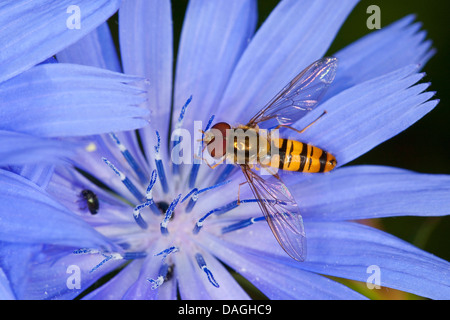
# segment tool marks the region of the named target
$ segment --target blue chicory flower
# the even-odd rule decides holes
[[[365,297],[323,275],[366,281],[373,265],[380,271],[381,285],[432,298],[449,298],[450,292],[449,263],[379,230],[357,223],[352,220],[401,215],[435,216],[448,215],[450,176],[421,174],[401,169],[379,166],[343,166],[350,161],[405,129],[435,107],[438,102],[427,89],[430,84],[416,84],[424,77],[418,70],[434,53],[411,15],[365,37],[337,53],[339,68],[334,82],[320,105],[293,126],[302,129],[325,110],[328,114],[302,134],[302,140],[322,147],[336,156],[339,167],[330,173],[313,175],[286,175],[284,181],[300,206],[308,241],[306,261],[298,262],[288,257],[275,240],[250,192],[241,187],[241,205],[237,205],[237,190],[244,177],[231,166],[223,166],[214,170],[205,165],[172,164],[169,128],[186,128],[194,135],[194,119],[207,125],[213,114],[216,121],[244,123],[289,80],[305,67],[322,56],[357,1],[282,1],[256,33],[256,1],[189,1],[181,36],[174,82],[172,78],[173,40],[170,1],[127,0],[119,8],[119,29],[122,71],[105,23],[76,43],[55,54],[60,64],[69,63],[103,68],[148,79],[147,105],[151,112],[151,125],[134,132],[96,135],[104,132],[78,131],[80,125],[72,121],[54,131],[54,137],[78,136],[69,140],[84,147],[70,156],[73,166],[59,165],[47,170],[30,171],[26,178],[7,170],[1,170],[0,202],[1,206],[0,295],[23,299],[71,299],[83,294],[85,299],[175,299],[178,295],[184,299],[247,299],[248,294],[229,272],[230,268],[241,274],[270,299],[357,299]],[[83,190],[90,190],[98,200],[98,205],[83,198]],[[85,91],[80,89],[78,102],[86,100]],[[104,283],[98,288],[88,289],[100,280]],[[171,117],[172,81],[174,113]],[[80,80],[74,76],[66,84]]]

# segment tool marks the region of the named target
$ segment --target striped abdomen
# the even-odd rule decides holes
[[[334,156],[319,148],[311,145],[294,140],[288,139],[281,139],[280,137],[278,146],[279,154],[272,155],[271,159],[270,166],[278,168],[283,170],[314,173],[331,171],[336,165],[336,160]]]

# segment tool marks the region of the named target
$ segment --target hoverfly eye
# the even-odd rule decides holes
[[[219,122],[212,127],[209,131],[212,138],[207,144],[207,148],[210,155],[214,158],[219,159],[225,155],[226,149],[226,142],[227,130],[231,129],[231,126],[227,123],[223,122]]]

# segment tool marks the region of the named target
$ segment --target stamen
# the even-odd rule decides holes
[[[103,260],[89,271],[89,273],[91,273],[95,271],[108,261],[111,260],[118,260],[123,258],[119,255],[121,254],[112,254],[104,257],[106,258]]]
[[[83,248],[79,248],[81,249],[78,249],[72,252],[75,254],[98,254],[101,252],[97,249]]]
[[[147,253],[146,252],[142,252],[138,251],[136,252],[125,252],[122,256],[124,260],[131,260],[138,259],[142,259],[147,257]]]
[[[172,246],[154,255],[155,256],[163,256],[162,258],[162,262],[164,262],[164,261],[169,254],[174,253],[179,251],[178,247],[174,246]]]
[[[133,216],[137,224],[143,229],[147,229],[148,227],[148,225],[143,218],[141,214],[141,210],[152,205],[154,205],[154,201],[153,200],[149,200],[144,203],[136,206],[133,210]]]
[[[194,163],[191,170],[189,178],[189,188],[193,188],[195,185],[196,180],[201,162],[197,163],[196,163],[194,159]],[[208,131],[210,128],[213,120],[215,116],[213,115],[212,115],[209,120],[206,127],[205,128],[202,135],[202,141],[200,145],[199,146],[197,153],[197,158],[201,159],[202,155],[203,145],[204,133]]]
[[[192,100],[192,94],[187,100],[181,109],[179,117],[176,124],[175,129],[181,128],[184,118],[187,107],[190,103]]]
[[[114,172],[120,179],[122,182],[138,201],[145,201],[145,198],[137,188],[126,175],[117,169],[110,161],[105,158],[101,158]]]
[[[207,213],[201,218],[199,219],[195,225],[193,230],[193,234],[198,234],[202,227],[203,227],[203,223],[205,219],[218,210],[222,209],[220,208],[222,207],[211,210]]]
[[[168,277],[171,267],[167,264],[163,263],[160,268],[158,274],[158,276],[156,280],[150,278],[146,280],[152,284],[152,285],[151,289],[154,290],[161,286],[169,277]]]
[[[277,202],[284,203],[282,202],[277,200],[261,199],[245,199],[238,201],[239,200],[235,200],[221,207],[215,209],[214,212],[216,215],[220,215],[232,210],[233,209],[237,207],[241,204],[248,203],[254,203],[264,201],[273,203]]]
[[[108,253],[104,253],[96,249],[83,248],[81,249],[76,250],[72,253],[77,254],[101,254],[101,255],[106,258],[104,259],[98,264],[91,269],[90,272],[91,273],[95,271],[107,262],[111,260],[118,260],[122,259],[127,260],[131,260],[144,258],[147,256],[146,252],[127,252],[123,254],[118,253],[116,252]]]
[[[266,217],[262,216],[261,217],[245,219],[233,224],[226,227],[222,228],[222,232],[223,234],[243,228],[247,227],[259,221],[265,220],[265,218]]]
[[[237,207],[242,204],[247,203],[252,203],[261,201],[276,202],[278,201],[276,200],[260,199],[243,199],[245,200],[240,200],[238,204],[238,200],[233,201],[227,204],[217,208],[213,209],[208,212],[201,218],[198,221],[195,225],[193,230],[193,234],[198,234],[200,230],[201,230],[203,226],[203,222],[212,214],[220,215],[225,213]]]
[[[200,253],[196,253],[195,257],[200,268],[205,272],[207,276],[209,281],[214,287],[219,288],[219,284],[218,283],[215,279],[212,273],[207,267],[206,263],[203,257]]]
[[[199,189],[195,188],[188,193],[183,199],[181,202],[182,204],[188,197],[192,196],[188,204],[185,209],[185,212],[188,213],[192,210],[195,204],[198,199],[198,195],[202,193],[219,187],[227,184],[231,182],[233,180],[229,180],[222,182],[212,186],[203,189],[197,190]]]
[[[177,198],[173,200],[166,212],[163,220],[160,225],[160,229],[162,234],[164,235],[168,235],[168,231],[167,226],[170,219],[172,215],[174,210],[178,203],[181,197],[181,194],[179,194]]]
[[[161,213],[161,212],[156,204],[154,203],[153,198],[153,193],[152,191],[157,179],[157,174],[156,170],[153,170],[152,173],[150,181],[146,191],[146,196],[147,202],[151,201],[150,207],[154,214],[159,216]]]
[[[167,182],[163,163],[161,158],[160,151],[161,139],[158,131],[156,131],[157,139],[157,146],[155,146],[155,162],[160,182],[161,182],[162,188],[164,193],[168,193],[169,189]]]
[[[180,136],[178,133],[178,131],[182,126],[185,114],[187,107],[191,101],[192,100],[192,96],[189,97],[189,98],[181,109],[179,117],[175,125],[174,130],[175,136],[174,134],[173,140],[172,149],[176,147],[180,142]],[[178,161],[173,161],[172,170],[172,171],[174,175],[179,175],[179,167],[180,165],[176,162]]]
[[[109,134],[111,138],[116,144],[116,145],[124,157],[127,162],[134,171],[142,184],[146,183],[147,179],[142,169],[127,148],[122,144],[118,138],[114,133]]]
[[[151,176],[149,184],[146,191],[146,199],[148,200],[152,200],[153,198],[152,194],[152,190],[156,182],[157,177],[157,173],[156,170],[153,170]]]

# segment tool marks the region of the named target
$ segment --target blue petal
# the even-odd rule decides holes
[[[33,163],[47,163],[61,162],[73,155],[78,145],[73,143],[43,138],[36,137],[26,134],[19,133],[11,131],[0,130],[0,166],[15,165],[21,165]]]
[[[332,223],[322,223],[311,223],[307,224],[308,242],[308,261],[301,267],[314,272],[366,282],[371,274],[368,270],[368,266],[377,266],[380,271],[380,285],[408,292],[433,299],[447,299],[450,295],[450,264],[443,260],[379,230],[374,229],[360,224],[346,222]]]
[[[450,214],[450,176],[434,174],[421,174],[401,169],[378,166],[352,166],[338,169],[328,174],[318,175],[311,179],[304,179],[296,184],[292,179],[293,185],[287,185],[299,204],[304,219],[334,221],[410,215],[415,216],[438,216]]]
[[[99,288],[86,295],[83,299],[90,300],[118,300],[122,299],[125,294],[132,284],[135,282],[139,275],[142,267],[142,260],[134,260],[116,275],[106,283]]]
[[[173,47],[173,31],[170,1],[131,0],[124,1],[119,10],[119,36],[122,62],[124,73],[145,77],[149,82],[147,107],[151,112],[152,128],[141,129],[141,136],[143,140],[143,145],[148,159],[152,159],[154,155],[155,137],[155,130],[159,131],[164,141],[168,141],[167,136],[169,130],[172,97]]]
[[[314,273],[302,270],[301,264],[297,262],[296,265],[288,266],[278,259],[273,259],[273,256],[266,254],[272,250],[266,251],[265,241],[261,242],[261,236],[273,244],[277,250],[279,248],[269,229],[264,223],[262,228],[257,228],[261,233],[257,236],[257,240],[252,237],[247,236],[249,230],[237,233],[233,233],[232,237],[237,236],[242,243],[224,240],[211,235],[207,235],[202,243],[210,252],[214,253],[218,258],[231,267],[248,280],[270,299],[360,299],[364,297],[344,286],[331,280]],[[257,247],[259,250],[249,250],[249,247]],[[248,243],[254,240],[258,242]],[[254,235],[253,230],[251,235]]]
[[[419,249],[391,235],[358,223],[346,222],[319,222],[305,221],[305,229],[307,237],[307,253],[305,262],[300,263],[290,258],[281,248],[271,233],[266,223],[257,223],[248,228],[237,231],[224,235],[224,240],[230,243],[223,246],[215,246],[212,237],[203,243],[224,261],[233,254],[233,250],[241,254],[248,259],[255,255],[279,264],[279,268],[275,269],[280,272],[291,267],[298,268],[305,271],[366,282],[369,278],[368,267],[374,265],[379,266],[381,273],[381,286],[388,287],[435,299],[446,299],[450,294],[450,264],[445,261]]]
[[[293,78],[307,66],[324,55],[339,29],[346,18],[358,1],[354,0],[340,1],[304,1],[291,0],[280,2],[258,31],[240,60],[231,78],[220,105],[218,116],[222,116],[224,121],[238,121],[244,124]]]
[[[0,241],[6,241],[16,243],[37,243],[58,244],[79,247],[103,247],[107,248],[111,247],[109,241],[87,224],[54,200],[44,191],[36,185],[26,179],[8,171],[0,170],[0,178],[2,182],[0,185],[0,207],[2,226],[0,233]]]
[[[15,296],[11,288],[9,279],[8,279],[6,275],[0,267],[0,300],[15,300]]]
[[[0,247],[0,265],[9,281],[15,296],[20,300],[25,289],[27,281],[25,280],[30,271],[30,267],[32,264],[32,259],[38,254],[41,249],[42,245],[38,244],[31,244],[15,243],[1,242]]]
[[[218,288],[212,285],[208,280],[207,276],[194,259],[195,252],[180,251],[174,255],[175,263],[175,269],[180,295],[183,300],[228,299],[248,299],[247,295],[232,277],[230,274],[212,255],[201,252],[205,256],[205,260],[219,286]]]
[[[75,43],[56,54],[58,62],[65,63],[71,63],[92,66],[118,72],[121,72],[121,68],[120,63],[109,28],[107,23],[105,22],[96,29]]]
[[[424,74],[417,74],[418,65],[410,65],[352,87],[327,100],[293,126],[302,129],[319,117],[325,109],[328,113],[317,122],[302,133],[302,140],[324,149],[336,156],[338,166],[342,166],[404,130],[422,117],[436,106],[437,100],[428,101],[435,94],[431,92],[424,92],[430,84],[422,84],[414,85],[422,78]]]
[[[2,105],[0,112],[2,119],[2,129],[49,137],[72,136],[94,134],[116,131],[135,129],[146,125],[147,121],[141,118],[146,116],[148,111],[137,106],[143,102],[142,90],[133,86],[133,82],[140,82],[138,78],[91,67],[66,64],[44,64],[35,67],[4,83],[0,87],[0,98]]]
[[[335,80],[324,98],[331,97],[347,88],[357,84],[393,71],[411,64],[418,64],[423,66],[434,53],[431,49],[431,41],[424,41],[426,35],[425,31],[420,31],[420,23],[411,24],[415,16],[410,15],[388,26],[369,34],[336,53],[333,55],[339,59],[339,65]]]
[[[31,181],[40,187],[44,189],[46,188],[49,182],[52,177],[54,172],[55,164],[53,163],[51,164],[29,164],[21,166],[8,166],[7,168],[8,170],[24,177]]]
[[[23,0],[5,2],[0,9],[0,24],[2,28],[0,32],[0,63],[2,67],[0,73],[0,82],[8,79],[24,71],[50,57],[66,47],[80,39],[106,20],[118,9],[120,0],[101,0],[97,1],[81,0],[37,0],[33,1]],[[69,29],[68,25],[74,13],[69,6],[78,6],[80,13],[80,29]]]
[[[28,267],[27,273],[22,277],[20,294],[17,298],[27,300],[40,300],[44,299],[61,300],[74,299],[98,280],[109,273],[118,268],[123,264],[124,260],[110,260],[92,273],[92,268],[101,262],[105,257],[99,254],[88,254],[82,255],[73,253],[73,249],[65,247],[55,246],[48,246],[37,252],[26,266]],[[73,287],[77,275],[79,275],[79,287]]]
[[[184,122],[187,126],[191,126],[193,120],[201,120],[205,124],[219,104],[231,75],[254,32],[257,18],[257,3],[253,0],[224,0],[207,2],[201,1],[190,1],[188,7],[181,36],[179,53],[177,59],[174,100],[174,116],[176,121],[182,106],[192,94],[193,100],[186,113]]]

